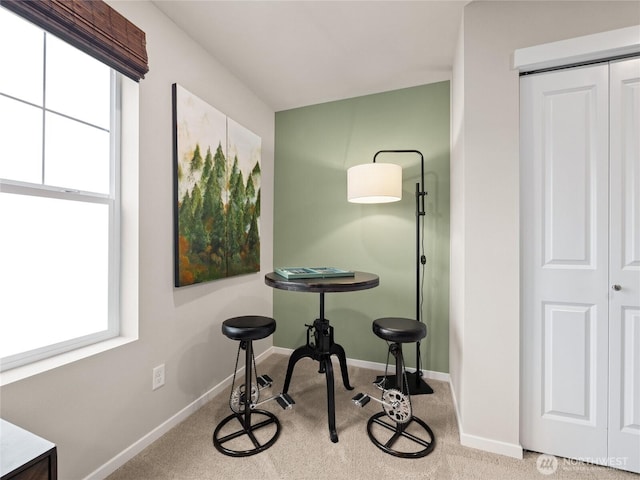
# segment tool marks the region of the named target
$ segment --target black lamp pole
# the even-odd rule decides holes
[[[426,216],[425,207],[425,198],[427,194],[424,188],[424,158],[422,153],[417,150],[407,149],[409,150],[381,150],[375,153],[373,160],[374,164],[378,155],[382,153],[414,153],[420,155],[421,167],[420,183],[416,183],[415,197],[416,201],[415,213],[416,221],[416,320],[422,322],[421,301],[421,266],[426,265],[426,256],[420,253],[420,217]],[[433,393],[432,388],[422,379],[420,345],[419,340],[416,344],[416,369],[415,373],[407,373],[407,381],[410,394],[426,394]],[[410,378],[415,375],[415,379]]]

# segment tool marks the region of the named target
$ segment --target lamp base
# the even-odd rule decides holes
[[[430,394],[434,393],[433,389],[419,376],[417,372],[406,372],[406,380],[408,384],[410,395]],[[396,379],[396,375],[386,376],[386,380],[385,384],[380,386],[386,389],[397,387]],[[383,376],[378,376],[374,383],[380,385],[380,383],[384,381],[385,377]]]

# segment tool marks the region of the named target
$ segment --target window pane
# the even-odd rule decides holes
[[[45,117],[46,128],[45,139],[45,183],[48,185],[93,192],[109,194],[109,173],[110,165],[109,132],[104,131],[48,112]]]
[[[0,178],[35,183],[42,183],[42,110],[15,100],[0,96]]]
[[[108,295],[108,205],[12,194],[0,193],[0,225],[11,225],[0,236],[0,332],[0,358],[107,329]]]
[[[51,35],[47,35],[46,108],[50,109],[106,129],[110,127],[110,68],[95,59]]]
[[[43,54],[44,32],[38,28],[3,8],[0,8],[0,92],[41,106],[43,91]]]

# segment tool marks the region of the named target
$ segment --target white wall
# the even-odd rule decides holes
[[[152,3],[109,1],[113,7],[146,32],[150,71],[140,85],[139,248],[139,341],[2,387],[1,417],[34,432],[57,444],[59,459],[59,479],[72,480],[84,478],[200,397],[232,373],[237,345],[220,333],[221,322],[231,316],[251,313],[272,315],[272,290],[264,284],[263,273],[272,270],[273,230],[274,112],[172,23]],[[179,289],[173,288],[172,146],[171,86],[175,81],[262,137],[261,273],[237,277]],[[166,364],[166,385],[155,391],[151,390],[151,368],[162,363]],[[271,345],[270,338],[256,343],[258,355]]]
[[[519,48],[620,28],[640,23],[640,4],[636,2],[551,2],[489,1],[471,3],[466,7],[453,74],[452,134],[452,252],[452,258],[462,259],[463,264],[456,267],[452,261],[451,292],[461,286],[460,294],[451,296],[450,373],[459,411],[462,444],[514,456],[522,455],[519,440],[519,116],[519,73],[511,68],[513,51]]]

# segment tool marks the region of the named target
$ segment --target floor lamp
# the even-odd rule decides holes
[[[377,203],[387,203],[401,200],[402,194],[402,169],[398,164],[384,163],[376,163],[376,159],[379,154],[399,154],[410,153],[420,155],[421,171],[420,182],[416,184],[415,196],[416,200],[415,208],[416,226],[416,321],[423,321],[421,311],[421,269],[426,263],[426,256],[420,252],[421,238],[421,217],[425,216],[425,203],[424,199],[427,194],[424,188],[424,158],[421,152],[417,150],[381,150],[375,153],[372,163],[359,165],[349,168],[347,174],[348,201],[354,203],[372,204]],[[433,393],[432,389],[422,378],[420,355],[420,342],[416,343],[416,372],[406,374],[410,394],[424,394]]]

